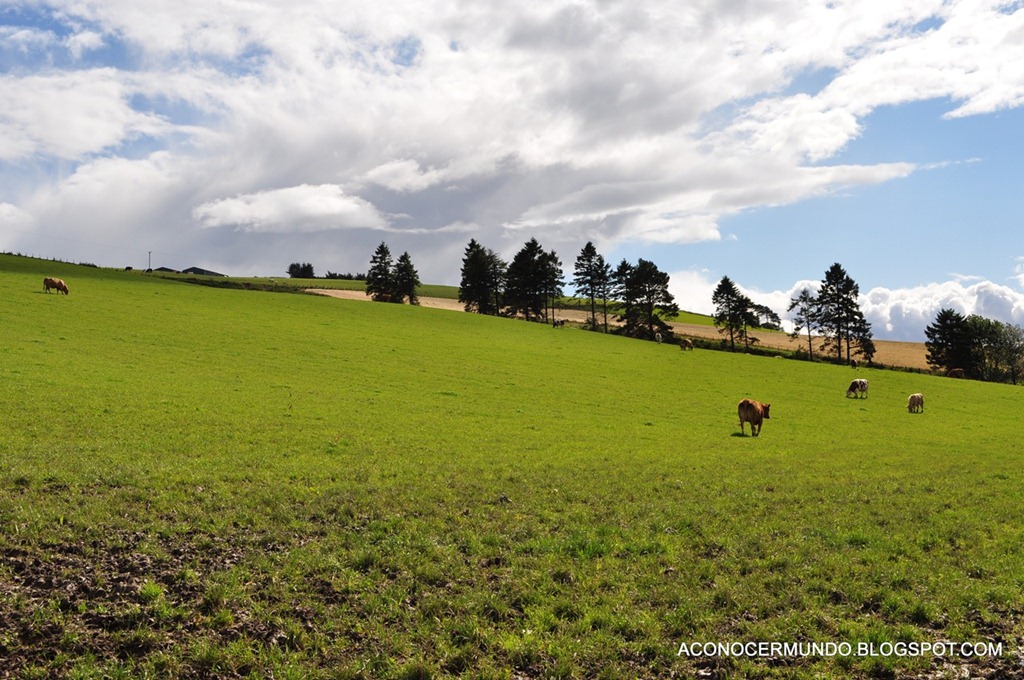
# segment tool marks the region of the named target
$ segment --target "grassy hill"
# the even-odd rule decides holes
[[[1016,444],[1020,392],[1014,387],[863,369],[872,386],[868,399],[844,399],[850,368],[670,347],[534,324],[419,308],[202,287],[131,273],[0,256],[0,359],[0,657],[21,677],[457,677],[689,677],[702,672],[744,677],[907,677],[1018,672],[1024,609],[1024,531],[1019,520],[1019,491],[1024,480]],[[996,657],[861,655],[707,659],[677,655],[681,643],[758,641],[869,644],[948,641],[1004,643]],[[773,403],[760,438],[740,437],[735,405],[742,396]],[[64,277],[71,295],[43,294],[44,275]],[[907,394],[925,393],[925,414],[907,414]]]

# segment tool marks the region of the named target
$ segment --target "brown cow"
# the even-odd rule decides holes
[[[679,343],[681,350],[686,351],[688,350],[691,351],[694,349],[694,345],[691,339],[685,338],[681,338]]]
[[[50,277],[47,277],[43,279],[44,292],[48,293],[51,288],[55,289],[67,295],[69,292],[67,285],[62,279]]]
[[[921,393],[910,394],[908,401],[908,412],[913,413],[923,413],[924,405],[924,399]]]
[[[761,429],[764,419],[770,419],[770,404],[747,399],[742,399],[738,405],[738,413],[741,429],[741,433],[745,435],[744,423],[748,422],[751,424],[752,436],[757,437]]]
[[[946,376],[952,378],[956,378],[961,379],[965,377],[964,370],[961,368],[952,368],[947,371]]]

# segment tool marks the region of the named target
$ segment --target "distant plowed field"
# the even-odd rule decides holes
[[[928,370],[925,346],[921,343],[915,343],[875,340],[876,350],[875,361],[880,364]],[[751,333],[751,336],[757,338],[761,346],[793,350],[800,348],[806,349],[806,339],[794,340],[784,333],[766,331]],[[670,323],[677,333],[688,336],[705,338],[718,339],[722,337],[715,327],[697,324]],[[444,298],[420,297],[420,305],[427,307],[463,311],[463,305],[456,300]],[[351,300],[370,300],[362,291],[331,289],[309,289],[309,292]],[[559,316],[575,322],[584,322],[587,317],[586,312],[571,310],[559,310]],[[821,342],[815,340],[816,353]]]

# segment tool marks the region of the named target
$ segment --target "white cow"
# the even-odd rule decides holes
[[[862,394],[866,399],[868,392],[868,381],[865,379],[855,379],[850,384],[846,393],[846,397],[855,396]]]

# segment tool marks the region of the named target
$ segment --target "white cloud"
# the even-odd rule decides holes
[[[381,229],[387,227],[387,221],[371,204],[357,197],[348,196],[341,187],[335,185],[299,186],[270,190],[208,202],[195,208],[194,215],[198,223],[207,228],[233,226],[246,231],[291,233],[353,228]]]
[[[98,49],[105,45],[105,41],[102,35],[94,31],[82,31],[69,36],[65,41],[65,45],[71,54],[75,59],[79,59],[86,52]]]
[[[578,249],[580,242],[674,244],[722,241],[719,224],[727,216],[892,181],[951,160],[827,165],[862,132],[868,116],[879,107],[942,97],[952,101],[950,117],[1018,107],[1024,100],[1024,10],[979,0],[876,0],[824,3],[717,0],[701,5],[663,0],[612,5],[594,0],[494,4],[411,2],[349,4],[342,13],[316,0],[236,2],[232,0],[88,0],[74,3],[36,3],[60,31],[0,26],[0,56],[19,65],[0,77],[0,172],[26,170],[18,183],[0,184],[0,199],[31,215],[42,239],[68,218],[88,229],[96,221],[71,206],[97,206],[121,220],[118,233],[141,231],[140,242],[173,233],[200,251],[235,253],[251,266],[278,258],[279,252],[259,252],[260,236],[303,232],[310,248],[327,253],[326,235],[345,228],[356,252],[379,231],[430,241],[431,258],[460,248],[467,232],[499,250],[525,234]],[[136,192],[124,191],[128,169],[140,171]]]
[[[21,77],[12,75],[0,76],[0,161],[17,161],[36,156],[49,156],[61,159],[82,160],[88,155],[116,147],[133,138],[145,135],[161,136],[169,131],[167,123],[159,118],[133,109],[128,101],[130,95],[123,75],[112,69],[108,68],[78,72],[54,73]]]
[[[30,225],[33,220],[30,214],[18,207],[8,203],[0,203],[0,225],[12,228],[23,228]]]
[[[670,273],[669,289],[681,310],[702,314],[711,315],[715,310],[712,300],[712,295],[721,277],[714,278],[707,270],[699,269],[690,269]]]
[[[392,190],[404,192],[422,190],[434,185],[443,180],[446,174],[442,171],[434,169],[423,171],[417,161],[408,159],[387,162],[372,169],[364,175],[366,180],[375,183]]]
[[[958,277],[949,281],[896,289],[876,287],[860,296],[859,303],[876,339],[923,342],[925,328],[933,323],[940,309],[948,308],[964,315],[974,314],[1008,323],[1024,325],[1024,292],[975,277]],[[670,289],[681,309],[709,315],[715,312],[710,298],[721,277],[701,269],[671,272]],[[790,320],[789,303],[805,288],[816,294],[821,281],[803,280],[794,283],[788,290],[760,291],[747,288],[737,283],[738,288],[755,302],[772,308],[787,324]]]
[[[974,314],[1008,323],[1024,324],[1024,293],[984,280],[967,285],[962,281],[953,281],[900,289],[874,288],[861,297],[861,308],[866,318],[872,325],[876,336],[889,339],[923,342],[925,327],[934,322],[937,313],[944,308],[949,308],[965,315]]]

